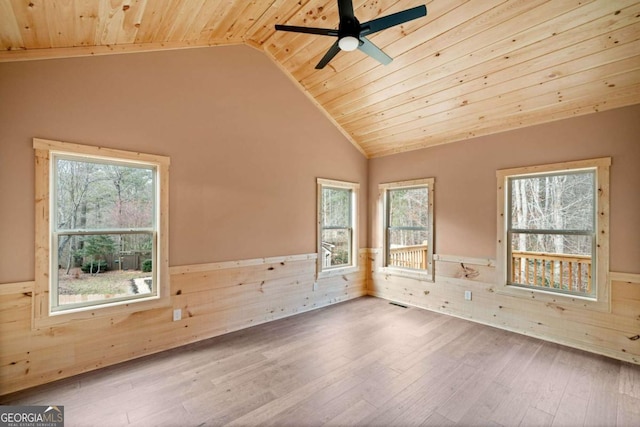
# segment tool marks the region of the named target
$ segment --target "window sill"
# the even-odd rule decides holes
[[[610,312],[610,302],[608,296],[600,300],[594,298],[551,292],[540,289],[540,290],[505,284],[506,285],[496,287],[495,292],[499,294],[535,301],[543,303],[549,308],[555,309],[562,312],[567,308],[585,309],[603,312]]]
[[[357,266],[349,266],[336,268],[325,270],[320,271],[317,275],[318,279],[343,275],[354,273],[359,271],[359,267]]]
[[[32,327],[34,330],[63,325],[73,322],[91,319],[101,319],[107,317],[129,315],[135,313],[161,308],[171,307],[171,299],[168,295],[161,297],[157,296],[127,301],[121,301],[88,307],[77,308],[55,312],[47,315],[35,317]]]
[[[426,271],[418,271],[399,268],[389,267],[381,267],[378,272],[382,274],[413,279],[421,281],[430,282],[435,282],[432,272]]]

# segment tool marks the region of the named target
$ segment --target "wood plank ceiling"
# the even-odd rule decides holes
[[[274,23],[331,28],[338,27],[337,0],[0,0],[0,61],[36,59],[244,43],[265,51],[327,114],[338,127],[369,158],[446,143],[550,121],[640,103],[640,0],[354,0],[354,10],[361,22],[426,3],[428,16],[372,35],[371,40],[395,59],[385,67],[359,51],[341,53],[322,71],[313,68],[335,39],[327,37],[274,31]]]

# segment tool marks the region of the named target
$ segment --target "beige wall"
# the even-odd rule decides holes
[[[316,176],[361,183],[360,246],[366,245],[367,161],[266,56],[248,47],[239,46],[124,55],[0,64],[0,395],[330,304],[365,295],[365,253],[359,254],[361,270],[316,281],[315,270],[316,252]],[[32,329],[32,311],[34,267],[34,166],[33,137],[75,142],[170,156],[170,305],[156,309],[88,319],[50,328]],[[172,322],[172,310],[182,309],[183,320]]]
[[[0,248],[0,283],[33,280],[34,250],[34,176],[32,138],[36,137],[166,155],[171,157],[170,214],[170,265],[179,265],[307,253],[315,252],[316,176],[358,182],[366,189],[367,161],[324,116],[264,54],[245,46],[230,46],[149,53],[0,64]],[[366,191],[361,191],[361,247],[366,245]]]
[[[439,254],[496,259],[496,170],[507,168],[608,156],[612,156],[611,183],[610,270],[619,272],[640,273],[640,140],[640,105],[604,112],[421,150],[369,160],[369,182],[370,216],[375,219],[376,201],[379,183],[435,176],[435,241],[434,252]],[[370,247],[379,247],[381,243],[377,222],[373,219],[370,223]]]

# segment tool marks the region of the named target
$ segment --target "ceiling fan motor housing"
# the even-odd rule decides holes
[[[340,21],[338,32],[338,44],[341,50],[346,51],[352,51],[358,48],[362,42],[359,38],[360,32],[360,22],[354,17],[349,17]]]

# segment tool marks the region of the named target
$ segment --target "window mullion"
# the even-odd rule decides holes
[[[388,227],[390,230],[402,230],[417,231],[421,231],[428,230],[428,227],[412,226],[395,226],[391,227],[392,226]]]
[[[61,235],[104,235],[115,234],[119,235],[134,234],[151,234],[155,233],[155,230],[150,228],[144,228],[136,229],[128,228],[126,229],[100,229],[92,230],[82,229],[56,230],[57,233]]]
[[[583,230],[561,229],[556,230],[538,229],[510,229],[510,231],[514,233],[525,234],[539,234],[562,235],[592,235],[594,231],[588,230]]]

